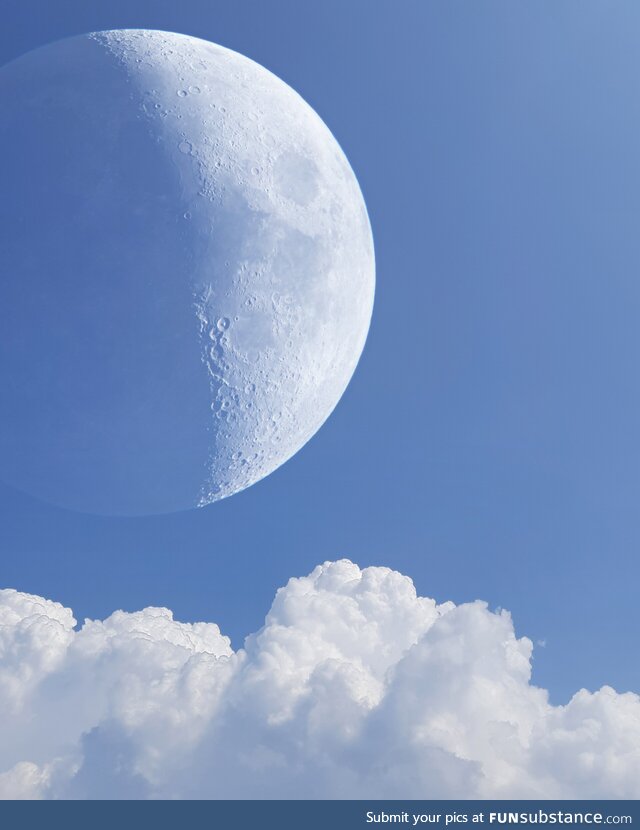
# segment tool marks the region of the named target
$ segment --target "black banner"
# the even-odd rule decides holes
[[[0,806],[1,826],[24,829],[54,822],[68,830],[79,828],[94,830],[131,827],[176,828],[270,828],[304,830],[347,828],[362,830],[399,826],[405,828],[461,828],[541,825],[551,827],[559,825],[614,826],[640,826],[640,801],[525,801],[436,800],[430,801],[153,801],[3,802]]]

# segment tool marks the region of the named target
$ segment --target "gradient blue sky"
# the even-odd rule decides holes
[[[343,0],[242,2],[139,0],[22,0],[6,5],[0,35],[1,62],[55,39],[95,29],[134,27],[166,29],[206,38],[250,56],[292,85],[324,118],[349,157],[367,200],[376,244],[379,281],[372,329],[361,363],[341,403],[317,436],[286,466],[244,493],[200,511],[137,519],[104,519],[55,509],[5,487],[0,488],[0,584],[53,598],[73,607],[79,619],[152,604],[169,606],[181,620],[214,619],[237,644],[260,625],[276,587],[325,560],[347,556],[362,565],[383,564],[413,576],[419,591],[442,600],[484,599],[512,610],[518,632],[547,643],[535,651],[534,680],[548,688],[557,703],[581,686],[613,685],[619,691],[640,688],[640,668],[636,660],[640,531],[640,400],[637,365],[640,354],[640,11],[634,0],[436,1]]]

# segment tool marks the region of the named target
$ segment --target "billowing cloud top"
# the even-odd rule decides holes
[[[149,608],[133,614],[117,612],[103,622],[87,621],[78,631],[71,611],[54,602],[11,590],[0,591],[0,795],[6,798],[217,798],[423,798],[496,797],[595,798],[640,797],[640,697],[604,687],[598,692],[579,691],[566,706],[550,706],[546,692],[530,684],[531,641],[516,638],[508,612],[492,613],[482,601],[458,606],[418,597],[410,579],[386,568],[360,568],[345,559],[317,567],[308,577],[290,580],[277,594],[264,626],[235,654],[216,624],[179,624],[167,609]]]

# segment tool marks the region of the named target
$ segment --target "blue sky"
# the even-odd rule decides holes
[[[444,601],[480,598],[512,610],[518,632],[547,643],[536,651],[534,677],[560,703],[580,686],[612,685],[619,691],[640,688],[639,666],[631,660],[638,629],[637,583],[640,399],[637,382],[640,243],[637,228],[640,211],[640,77],[637,48],[640,15],[634,3],[577,2],[321,2],[28,2],[7,9],[0,37],[2,62],[59,37],[105,28],[140,27],[180,31],[220,43],[255,59],[289,83],[319,112],[343,147],[359,179],[370,213],[377,253],[377,295],[370,337],[357,372],[341,403],[317,436],[285,466],[251,489],[207,509],[151,518],[109,520],[55,509],[6,488],[0,489],[0,583],[60,600],[82,617],[166,604],[182,620],[215,619],[237,644],[261,622],[277,586],[324,560],[347,556],[361,565],[386,564],[412,576],[419,591]]]

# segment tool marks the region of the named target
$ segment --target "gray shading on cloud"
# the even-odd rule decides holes
[[[490,611],[483,601],[456,606],[417,596],[411,579],[385,567],[360,568],[347,560],[321,564],[308,577],[294,578],[277,593],[263,627],[236,652],[214,623],[178,623],[167,609],[151,608],[135,613],[116,612],[104,621],[86,621],[78,631],[71,611],[54,602],[12,590],[0,591],[0,795],[5,798],[524,798],[640,798],[640,696],[605,687],[593,693],[582,689],[564,706],[551,706],[546,691],[531,684],[532,642],[516,637],[509,613]]]

